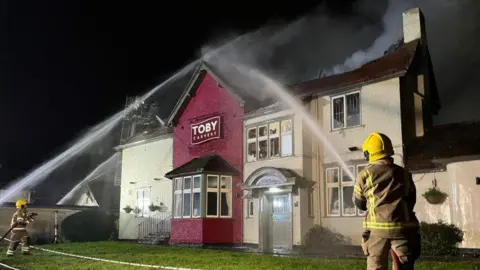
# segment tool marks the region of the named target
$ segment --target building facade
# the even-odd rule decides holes
[[[201,64],[195,73],[168,120],[167,125],[174,127],[174,140],[173,165],[175,169],[167,173],[166,177],[172,179],[174,188],[173,195],[173,217],[171,226],[170,243],[175,244],[230,244],[242,242],[242,204],[241,191],[238,185],[242,183],[243,159],[243,146],[242,139],[244,107],[244,100],[229,88],[207,65]]]
[[[172,209],[172,184],[171,180],[164,177],[164,174],[172,169],[173,155],[173,134],[171,129],[161,129],[145,134],[140,134],[127,141],[116,149],[122,152],[121,191],[119,225],[119,239],[135,240],[155,231],[144,231],[143,227],[152,227],[157,228],[170,220],[170,213]],[[150,207],[152,205],[156,207],[155,211]],[[130,211],[124,210],[130,207]]]
[[[360,150],[364,139],[372,132],[383,132],[391,138],[395,153],[394,162],[404,167],[406,159],[406,146],[417,138],[423,136],[426,129],[430,128],[432,116],[438,109],[438,103],[434,78],[425,35],[423,17],[419,9],[413,9],[403,13],[404,29],[403,44],[395,51],[366,64],[355,70],[338,75],[322,78],[297,85],[296,90],[298,94],[311,100],[310,108],[312,115],[325,133],[325,140],[313,140],[312,179],[317,182],[314,193],[315,222],[345,236],[353,244],[360,244],[360,237],[363,230],[362,225],[365,213],[354,206],[352,199],[354,180],[348,176],[347,168],[354,176],[367,165]],[[331,144],[337,153],[330,152],[324,145]]]
[[[311,140],[306,136],[301,117],[277,103],[273,105],[251,112],[244,117],[244,180],[241,187],[244,191],[244,243],[258,246],[259,250],[266,252],[291,249],[302,244],[302,236],[313,226],[313,206],[311,172]]]

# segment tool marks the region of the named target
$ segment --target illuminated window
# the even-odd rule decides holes
[[[254,203],[253,199],[248,199],[246,205],[246,217],[249,218],[253,218],[254,212]]]

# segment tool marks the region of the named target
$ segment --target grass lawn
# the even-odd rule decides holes
[[[365,260],[346,259],[342,260],[277,257],[266,255],[200,249],[152,246],[143,246],[129,243],[107,242],[91,243],[61,244],[42,247],[79,255],[136,263],[159,265],[164,266],[203,269],[323,269],[327,270],[331,269],[366,270]],[[139,267],[100,262],[64,256],[33,249],[33,256],[23,256],[18,253],[12,259],[5,256],[6,249],[2,248],[0,256],[0,262],[19,268],[39,270],[48,269],[143,269]],[[480,269],[480,262],[459,262],[455,263],[429,262],[419,262],[417,269],[439,270],[464,269]]]

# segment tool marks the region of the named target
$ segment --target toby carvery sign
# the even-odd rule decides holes
[[[191,144],[194,145],[203,143],[210,140],[217,139],[221,138],[221,116],[214,116],[191,125]]]

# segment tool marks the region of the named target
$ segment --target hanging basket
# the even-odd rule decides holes
[[[443,192],[436,188],[430,188],[428,191],[423,194],[423,196],[427,201],[429,203],[434,205],[441,204],[444,202],[447,196],[447,194]]]
[[[127,213],[130,213],[133,209],[129,206],[127,204],[127,206],[122,209]]]

